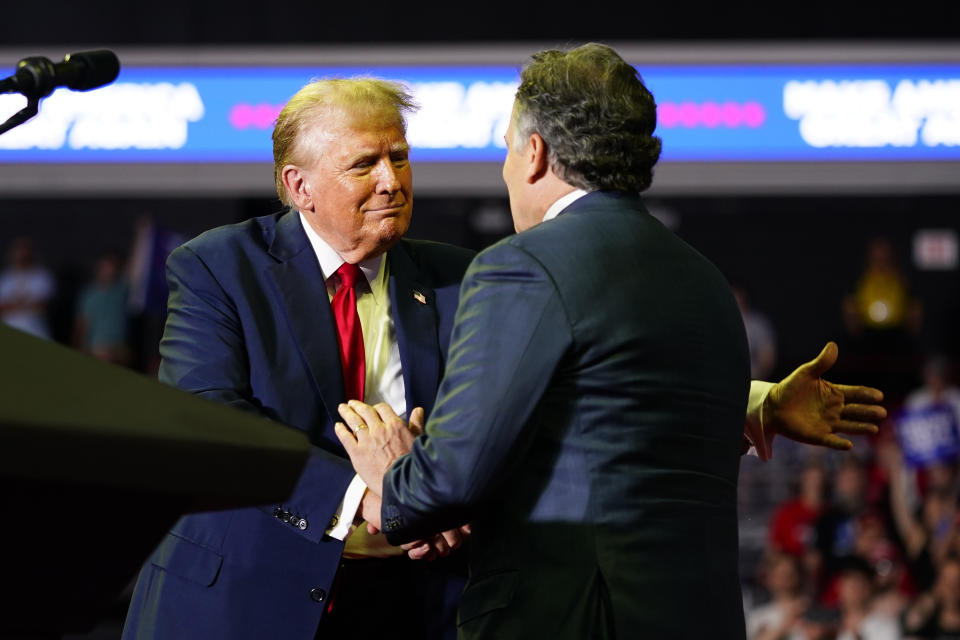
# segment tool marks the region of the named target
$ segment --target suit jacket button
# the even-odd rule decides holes
[[[283,522],[288,523],[289,523],[292,515],[292,513],[288,511],[283,511],[280,516],[280,518]]]
[[[313,588],[310,592],[310,596],[312,600],[318,603],[322,602],[326,598],[326,593],[323,589],[319,588]]]
[[[306,530],[308,525],[307,520],[303,518],[301,518],[297,521],[296,525],[301,531]]]
[[[338,525],[339,521],[339,517],[337,515],[333,515],[330,521],[328,529],[329,528],[334,528]]]
[[[273,516],[279,519],[282,517],[283,512],[282,508],[278,506],[278,507],[275,508],[273,512]]]

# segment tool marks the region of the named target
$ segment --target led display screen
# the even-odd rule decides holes
[[[408,119],[408,136],[414,160],[421,162],[501,162],[505,149],[503,140],[518,79],[516,66],[480,66],[196,67],[124,67],[115,83],[89,92],[57,91],[42,102],[40,116],[0,136],[0,162],[11,163],[195,163],[272,162],[270,133],[277,114],[292,94],[313,78],[365,74],[396,80],[406,84],[422,108]],[[662,162],[813,161],[851,161],[960,160],[960,64],[804,65],[641,65],[639,71],[658,102],[658,133],[663,139]],[[0,95],[0,119],[5,119],[26,103],[20,95]]]

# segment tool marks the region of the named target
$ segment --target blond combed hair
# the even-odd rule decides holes
[[[304,86],[291,98],[278,115],[272,135],[273,145],[275,186],[281,202],[288,207],[293,204],[283,182],[282,171],[284,166],[294,163],[299,150],[298,140],[316,117],[333,109],[344,109],[360,118],[374,118],[386,121],[395,120],[405,134],[406,130],[405,114],[414,111],[418,106],[402,84],[374,77],[359,76],[350,78],[331,78],[316,80]]]

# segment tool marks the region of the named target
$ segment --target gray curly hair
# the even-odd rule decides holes
[[[567,183],[587,191],[608,190],[638,194],[652,183],[653,168],[661,153],[661,139],[653,134],[656,123],[656,104],[636,70],[608,46],[590,43],[569,51],[547,50],[534,54],[532,62],[523,69],[515,103],[515,144],[522,149],[531,133],[538,133],[546,144],[550,166],[554,173]]]

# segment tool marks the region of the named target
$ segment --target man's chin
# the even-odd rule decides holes
[[[396,215],[384,218],[380,223],[380,237],[386,241],[391,242],[391,246],[397,242],[408,231],[410,223],[410,216],[404,212],[401,212]]]
[[[381,225],[379,231],[376,245],[367,253],[367,257],[374,257],[386,252],[394,246],[401,240],[409,225],[387,224],[389,225]]]

